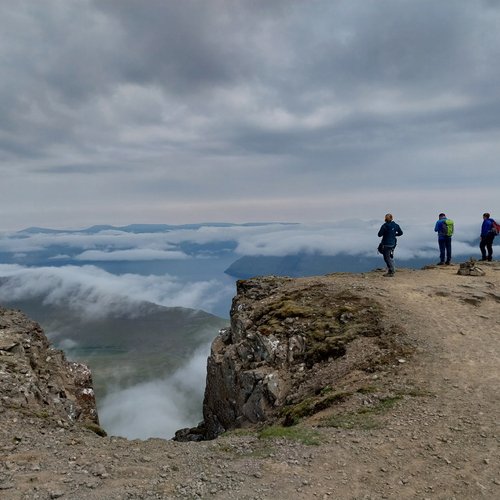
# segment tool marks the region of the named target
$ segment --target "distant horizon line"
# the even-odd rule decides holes
[[[189,229],[203,227],[224,227],[243,226],[250,227],[254,226],[279,225],[300,225],[300,222],[278,221],[266,221],[232,222],[212,221],[214,222],[182,223],[177,224],[163,223],[132,223],[124,225],[102,224],[95,224],[86,226],[57,228],[45,226],[31,226],[21,229],[12,231],[17,233],[28,232],[64,232],[68,231],[77,232],[85,232],[91,230],[95,231],[100,230],[114,229],[119,230],[138,228],[144,227],[145,228],[184,228]]]

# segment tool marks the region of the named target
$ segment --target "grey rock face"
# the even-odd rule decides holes
[[[288,278],[263,277],[237,282],[237,294],[232,303],[230,329],[223,330],[213,343],[207,366],[207,380],[203,409],[205,439],[212,439],[226,430],[263,422],[270,423],[282,417],[285,405],[298,405],[305,399],[331,387],[327,387],[331,380],[335,384],[336,370],[333,361],[345,355],[348,345],[358,337],[378,337],[383,330],[378,321],[377,307],[374,302],[348,290],[335,288],[335,284],[315,284],[305,287]],[[376,358],[376,345],[371,354]]]
[[[86,422],[98,425],[98,418],[90,370],[85,365],[67,361],[63,352],[52,348],[39,325],[26,317],[21,312],[0,308],[0,371],[2,382],[0,389],[0,411],[21,410],[29,414],[42,415],[60,420],[63,425],[70,425],[75,422]]]

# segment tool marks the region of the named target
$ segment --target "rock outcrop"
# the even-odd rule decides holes
[[[0,389],[0,412],[19,412],[27,415],[34,415],[56,420],[63,426],[69,426],[76,422],[99,425],[90,369],[86,365],[67,361],[62,351],[52,348],[40,326],[18,311],[0,308],[0,370],[2,383]]]
[[[237,294],[232,303],[230,328],[222,331],[213,342],[207,368],[207,381],[203,409],[204,421],[197,430],[177,434],[177,439],[212,439],[226,430],[280,420],[286,424],[294,423],[303,416],[312,414],[346,397],[344,386],[347,379],[350,393],[365,380],[367,373],[372,374],[381,362],[388,363],[408,348],[402,340],[401,331],[384,324],[382,305],[363,293],[363,288],[336,280],[311,282],[306,288],[299,279],[268,277],[237,282]]]

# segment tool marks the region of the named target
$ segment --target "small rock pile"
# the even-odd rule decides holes
[[[485,274],[484,270],[477,266],[475,260],[471,258],[470,260],[460,264],[457,274],[461,275],[476,276],[484,276]]]

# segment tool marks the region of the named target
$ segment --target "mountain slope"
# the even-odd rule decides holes
[[[188,359],[197,348],[210,342],[217,334],[219,329],[227,325],[227,321],[203,311],[177,307],[171,308],[145,302],[130,302],[128,311],[111,314],[105,317],[85,314],[64,303],[57,305],[46,304],[40,299],[10,301],[5,305],[19,309],[41,324],[49,338],[57,348],[63,348],[70,359],[83,362],[91,366],[97,395],[102,398],[111,386],[125,387],[163,376],[172,372]]]

